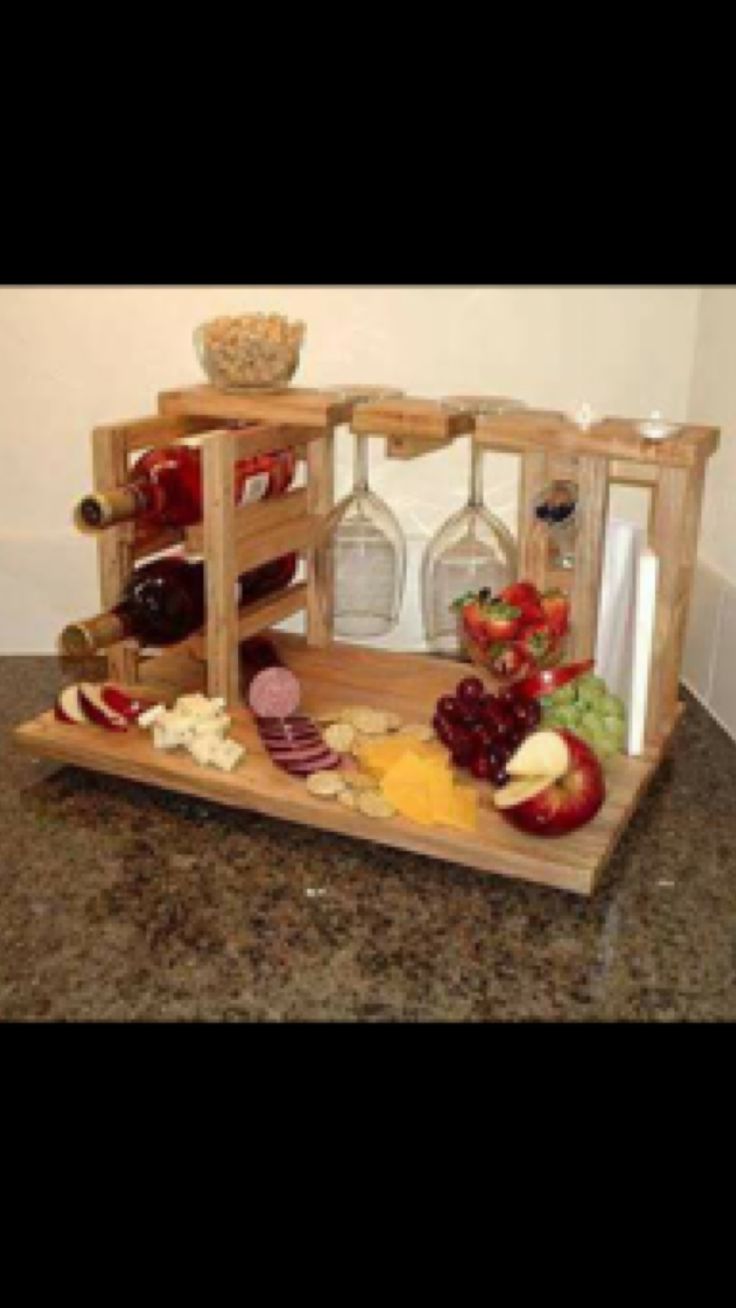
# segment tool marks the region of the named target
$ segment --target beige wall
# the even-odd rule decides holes
[[[657,408],[678,420],[688,415],[700,296],[699,288],[135,288],[0,289],[0,437],[3,455],[0,507],[0,652],[50,651],[61,623],[96,606],[94,549],[69,527],[70,507],[90,480],[89,433],[94,424],[154,412],[156,391],[200,379],[190,343],[194,326],[214,313],[252,309],[279,310],[306,319],[309,331],[299,382],[307,386],[359,380],[388,382],[427,396],[459,391],[502,392],[539,404],[566,407],[587,400],[601,411],[635,415]],[[398,508],[411,539],[410,590],[395,645],[416,645],[420,636],[415,576],[424,540],[465,498],[467,455],[463,443],[417,464],[398,465],[375,458],[374,486]],[[488,459],[487,500],[513,523],[516,476],[514,459]],[[707,528],[709,554],[726,562],[733,547],[719,538],[723,489],[718,489]],[[728,363],[725,341],[698,354],[700,370],[715,378]],[[720,337],[726,309],[706,294],[706,340]],[[707,389],[708,410],[695,416],[718,420],[722,394]],[[349,444],[342,442],[339,489],[348,485]],[[700,397],[696,384],[691,400],[696,407]]]
[[[701,297],[689,409],[689,416],[694,419],[722,427],[721,447],[708,468],[700,549],[702,559],[736,585],[736,289],[729,287],[704,288]]]

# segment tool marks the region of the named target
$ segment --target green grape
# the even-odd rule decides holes
[[[541,696],[539,699],[540,706],[544,712],[553,708],[554,704],[554,696]]]
[[[566,705],[555,709],[555,714],[559,725],[573,729],[581,719],[575,705]]]
[[[575,682],[571,682],[561,687],[554,693],[553,700],[556,706],[564,706],[574,703],[576,697]]]
[[[607,694],[602,702],[601,711],[604,716],[612,716],[620,718],[625,718],[626,714],[625,706],[622,700],[617,696]]]
[[[608,736],[620,745],[623,744],[626,734],[626,727],[624,721],[618,717],[606,716],[602,718],[602,724]]]
[[[581,721],[581,725],[595,734],[602,730],[602,721],[598,714],[589,709],[583,715]]]

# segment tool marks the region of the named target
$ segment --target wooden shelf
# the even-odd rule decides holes
[[[296,388],[291,388],[280,391],[233,394],[219,391],[205,384],[160,393],[159,410],[164,417],[193,417],[201,419],[267,422],[271,424],[286,424],[298,427],[329,427],[349,421],[355,406],[334,393]]]
[[[515,831],[493,808],[489,786],[480,786],[480,815],[477,833],[463,833],[447,828],[424,828],[400,818],[372,821],[337,804],[312,797],[302,782],[276,769],[264,751],[249,712],[235,708],[233,736],[247,747],[247,760],[231,775],[200,767],[183,751],[172,754],[154,750],[148,733],[133,729],[122,735],[91,726],[64,726],[49,712],[15,730],[15,743],[31,754],[265,814],[277,818],[408,851],[491,873],[539,883],[589,896],[661,758],[663,745],[639,759],[618,757],[607,771],[608,794],[604,807],[594,821],[574,835],[546,841]],[[303,710],[312,715],[351,702],[397,711],[408,721],[427,721],[438,696],[449,691],[467,671],[467,664],[334,644],[322,649],[310,648],[301,637],[269,632],[303,687]],[[169,700],[176,694],[177,660],[181,668],[180,683],[187,692],[205,688],[206,667],[183,650],[142,665],[142,689],[165,683]],[[464,773],[462,783],[472,784]]]
[[[718,450],[719,429],[702,426],[684,426],[680,433],[662,441],[652,441],[640,436],[635,421],[612,418],[596,425],[586,432],[562,416],[537,414],[532,411],[522,411],[477,419],[474,436],[478,443],[497,452],[524,453],[543,453],[548,456],[566,455],[577,456],[588,455],[606,459],[628,461],[642,465],[670,466],[688,468],[695,467]]]

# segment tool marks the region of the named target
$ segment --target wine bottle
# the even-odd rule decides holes
[[[159,558],[136,569],[127,582],[120,603],[107,612],[69,625],[62,632],[59,643],[61,653],[72,658],[85,657],[125,639],[136,639],[144,646],[167,647],[185,640],[201,628],[205,621],[205,564],[176,556]],[[238,580],[238,604],[242,607],[289,585],[296,575],[297,555],[289,554],[245,573]]]
[[[128,483],[121,487],[84,496],[75,509],[74,520],[79,529],[86,533],[97,533],[121,522],[134,521],[143,529],[153,527],[188,527],[200,521],[203,513],[202,490],[202,458],[200,449],[182,444],[150,450],[138,458],[132,466]],[[235,496],[237,504],[244,504],[283,494],[294,481],[296,460],[293,450],[280,450],[239,460],[235,466]]]

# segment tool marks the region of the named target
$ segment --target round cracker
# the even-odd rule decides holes
[[[435,734],[431,727],[425,724],[417,723],[410,723],[399,728],[398,734],[404,736],[410,736],[417,739],[422,742],[428,743],[435,738]]]
[[[374,777],[367,773],[357,770],[353,771],[347,771],[343,774],[345,782],[352,790],[363,791],[377,790],[379,785],[378,781]]]
[[[333,798],[340,794],[345,788],[345,783],[342,777],[331,771],[320,771],[312,774],[308,777],[306,785],[310,794],[320,798]]]
[[[381,711],[374,710],[370,708],[361,708],[354,711],[352,721],[354,728],[362,734],[369,735],[385,735],[388,729],[387,720],[387,715]]]
[[[324,740],[328,747],[336,753],[341,754],[349,753],[356,740],[356,732],[354,727],[345,723],[337,723],[326,728],[323,733]]]
[[[360,812],[369,818],[380,819],[386,819],[394,816],[396,810],[379,791],[362,791],[357,795],[357,806]]]
[[[355,810],[358,806],[355,792],[349,789],[345,789],[337,795],[337,801],[347,808]]]
[[[384,711],[384,717],[386,721],[386,729],[390,732],[398,731],[401,728],[403,720],[399,714],[389,711]]]

